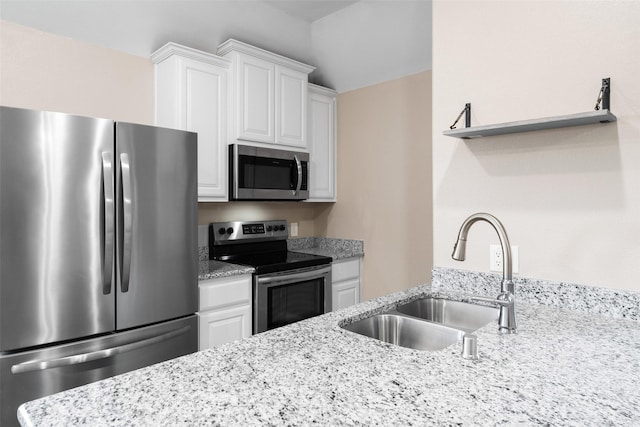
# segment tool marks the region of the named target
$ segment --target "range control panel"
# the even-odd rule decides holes
[[[242,232],[244,235],[259,234],[265,234],[265,226],[262,222],[258,224],[243,224],[242,227]]]
[[[211,223],[209,229],[209,239],[218,245],[222,244],[247,242],[252,241],[275,240],[283,240],[288,238],[288,226],[286,220],[276,220],[274,221],[253,221],[249,222],[237,221]]]

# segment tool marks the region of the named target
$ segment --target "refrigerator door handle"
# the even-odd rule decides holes
[[[122,273],[121,282],[121,290],[123,293],[128,292],[129,288],[131,260],[132,251],[133,211],[131,173],[128,154],[121,153],[120,157],[122,177],[123,221]]]
[[[114,193],[113,170],[112,154],[109,152],[102,152],[103,181],[104,203],[104,210],[105,214],[104,221],[104,257],[103,290],[103,294],[110,294],[112,285],[115,232],[114,209]]]
[[[71,366],[111,357],[130,351],[166,341],[189,331],[192,326],[184,326],[184,327],[147,339],[127,344],[101,350],[58,358],[41,360],[29,361],[14,365],[11,368],[12,374],[16,374],[44,370],[61,367]]]

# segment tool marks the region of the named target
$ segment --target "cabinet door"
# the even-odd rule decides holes
[[[275,70],[276,86],[275,84],[276,94],[276,143],[306,148],[307,146],[307,134],[306,123],[308,75],[285,67],[276,66]]]
[[[347,281],[333,284],[332,291],[332,310],[334,311],[354,305],[358,303],[360,298],[359,295],[359,279],[353,279]]]
[[[214,310],[202,313],[198,313],[199,323],[199,350],[221,346],[221,345],[251,336],[251,305],[246,305],[222,310]]]
[[[348,307],[360,302],[360,258],[353,258],[349,259],[336,261],[332,264],[332,309],[333,311]]]
[[[239,54],[236,73],[236,89],[237,121],[236,138],[252,141],[275,143],[274,114],[275,101],[274,76],[275,66],[269,62],[246,55]]]
[[[309,201],[336,201],[336,147],[335,98],[315,93],[309,93],[309,136],[308,140],[310,160],[309,176]]]
[[[198,133],[198,195],[199,201],[228,201],[227,168],[226,119],[226,104],[227,70],[213,65],[199,62],[191,59],[181,58],[183,105],[181,109],[184,120],[184,129]]]

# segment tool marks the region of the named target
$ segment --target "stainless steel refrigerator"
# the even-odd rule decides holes
[[[23,402],[196,351],[197,337],[198,258],[197,251],[197,137],[194,133],[57,113],[0,107],[0,426],[17,424],[16,409]]]

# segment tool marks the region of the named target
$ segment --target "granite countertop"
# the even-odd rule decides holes
[[[255,271],[253,267],[252,267],[213,260],[200,260],[199,265],[199,273],[198,280],[204,280],[227,277],[245,274],[251,274]]]
[[[345,259],[364,256],[364,242],[360,240],[355,240],[320,237],[304,237],[300,238],[291,238],[287,240],[288,250],[298,252],[316,255],[320,255],[330,257],[335,261]]]
[[[343,330],[340,326],[422,296],[433,295],[461,299],[464,294],[442,287],[423,285],[260,334],[244,340],[179,358],[27,403],[19,408],[19,417],[23,425],[110,425],[114,426],[183,425],[440,425],[444,424],[491,425],[499,424],[614,425],[640,425],[640,389],[637,385],[640,368],[640,322],[636,319],[616,319],[604,315],[565,309],[523,301],[517,301],[518,335],[497,335],[497,324],[490,324],[477,331],[480,361],[463,360],[459,343],[441,351],[424,352],[391,345]]]

